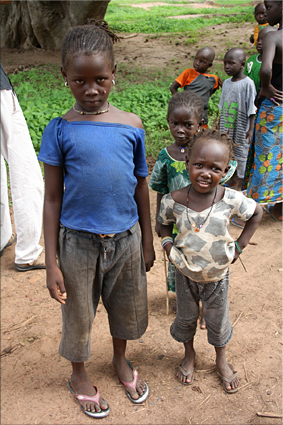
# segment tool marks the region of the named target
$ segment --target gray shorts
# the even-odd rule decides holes
[[[143,257],[138,222],[130,230],[117,234],[113,237],[102,237],[96,234],[80,231],[71,230],[61,225],[59,235],[58,255],[60,268],[63,274],[67,295],[66,305],[62,305],[62,317],[63,321],[62,336],[59,349],[59,353],[68,360],[74,362],[85,362],[90,356],[90,340],[92,326],[100,296],[107,311],[111,335],[116,338],[131,340],[140,338],[147,328],[148,321],[146,272]]]
[[[201,301],[203,306],[203,313],[206,323],[208,338],[208,342],[215,347],[221,347],[227,345],[233,334],[233,330],[229,316],[228,292],[229,284],[229,269],[224,278],[218,281],[204,284],[195,282],[191,280],[176,269],[176,286],[177,308],[176,318],[171,327],[170,331],[173,338],[179,342],[187,342],[193,338],[196,331],[199,314],[199,301]]]

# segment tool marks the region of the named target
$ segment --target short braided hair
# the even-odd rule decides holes
[[[203,119],[204,115],[204,105],[202,99],[198,95],[193,92],[189,90],[183,90],[185,91],[175,93],[171,98],[168,105],[167,120],[168,120],[171,112],[175,109],[183,106],[189,109],[194,113],[197,119],[198,123]]]
[[[113,44],[120,39],[113,32],[109,30],[109,27],[106,21],[102,20],[97,21],[93,19],[87,21],[86,25],[78,26],[73,29],[65,36],[62,47],[62,64],[65,69],[68,63],[68,57],[76,55],[78,53],[83,53],[86,55],[90,55],[93,53],[108,53],[110,64],[114,67],[114,61]]]
[[[193,150],[199,140],[214,140],[226,146],[228,151],[228,162],[226,163],[229,163],[233,157],[233,145],[234,147],[233,141],[227,134],[214,129],[202,129],[196,134],[195,134],[191,142],[187,148],[186,155],[187,159],[188,158],[190,157]]]

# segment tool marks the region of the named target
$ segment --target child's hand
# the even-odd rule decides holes
[[[155,259],[155,250],[154,252],[153,244],[143,244],[143,250],[144,260],[147,272],[150,271],[151,267],[153,267]]]
[[[234,258],[231,264],[235,263],[238,258],[240,254],[235,246],[235,253]]]
[[[51,269],[47,269],[47,287],[50,293],[50,296],[62,304],[65,304],[65,300],[67,299],[67,296],[62,273],[58,266],[55,266],[55,267]]]
[[[254,37],[253,33],[250,37],[250,41],[253,45],[254,43]]]
[[[272,102],[277,106],[283,101],[283,92],[280,91],[276,89],[270,84],[268,87],[261,87],[261,89],[259,95],[259,96],[263,96],[265,97]]]
[[[253,134],[253,128],[252,130],[248,130],[246,134],[246,140],[247,144],[250,144],[252,140]]]
[[[171,250],[173,246],[173,244],[169,243],[164,247],[164,249],[167,255],[168,260],[170,261],[169,257]]]

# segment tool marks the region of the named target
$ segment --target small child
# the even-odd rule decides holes
[[[137,372],[125,358],[127,339],[138,339],[145,331],[148,323],[146,273],[152,267],[154,259],[153,239],[150,220],[148,188],[146,178],[148,174],[144,143],[145,133],[139,116],[118,109],[109,103],[108,97],[115,82],[116,65],[114,61],[112,41],[116,41],[117,37],[109,31],[106,21],[74,28],[65,37],[62,49],[62,74],[75,99],[73,107],[62,117],[54,118],[44,130],[39,158],[44,163],[45,179],[44,223],[47,276],[47,284],[51,297],[61,303],[63,322],[62,336],[59,350],[60,354],[72,363],[72,374],[68,386],[78,401],[84,413],[92,417],[99,418],[107,416],[110,411],[108,403],[100,397],[98,390],[92,385],[85,368],[85,362],[90,358],[90,342],[92,326],[100,296],[107,311],[114,352],[112,364],[120,380],[124,384],[127,396],[134,403],[141,403],[147,398],[149,391],[147,384],[139,378]],[[140,225],[142,237],[141,241],[138,221]],[[56,258],[57,248],[59,265]]]
[[[179,76],[176,79],[170,87],[172,94],[176,93],[179,87],[192,91],[200,96],[204,104],[204,118],[203,127],[207,129],[208,119],[207,112],[209,99],[214,92],[222,86],[222,80],[214,74],[208,74],[206,70],[212,66],[215,55],[215,53],[213,49],[209,47],[204,47],[197,52],[193,64],[193,69],[188,68]]]
[[[270,26],[267,26],[261,30],[258,36],[256,47],[259,54],[250,56],[246,63],[244,74],[249,77],[253,80],[255,84],[256,92],[258,91],[260,82],[259,73],[261,67],[262,61],[262,44],[263,38],[265,34],[271,31],[276,31],[276,29]]]
[[[201,98],[196,94],[190,91],[182,91],[173,95],[168,104],[167,120],[171,134],[175,141],[170,146],[163,148],[159,154],[150,178],[149,187],[153,190],[157,192],[156,213],[156,219],[155,230],[159,237],[161,236],[160,231],[160,224],[157,219],[159,215],[160,203],[163,195],[187,186],[190,182],[185,162],[186,156],[186,149],[195,134],[201,129],[203,122],[204,107]],[[172,263],[168,263],[168,275],[167,280],[168,290],[175,293],[175,267]],[[233,174],[236,168],[236,161],[231,161],[229,172],[225,177],[221,183],[225,183]],[[172,236],[174,240],[178,232],[176,226],[173,226]],[[205,328],[205,323],[201,320],[201,329]]]
[[[250,42],[254,44],[256,46],[259,33],[263,28],[269,25],[267,21],[266,9],[264,3],[260,3],[255,6],[254,13],[255,18],[257,22],[254,29],[254,34],[250,36]]]
[[[232,139],[216,130],[208,130],[198,133],[188,147],[188,155],[186,159],[186,167],[189,173],[190,185],[166,195],[162,198],[158,220],[161,224],[162,245],[169,259],[176,267],[177,316],[170,329],[172,337],[185,345],[185,355],[177,375],[180,382],[186,385],[192,384],[194,377],[195,352],[193,345],[199,313],[199,301],[202,301],[204,318],[206,322],[209,343],[215,347],[217,368],[226,392],[233,393],[238,390],[239,380],[233,367],[227,364],[225,352],[226,346],[232,337],[233,331],[229,316],[228,292],[229,282],[229,264],[235,262],[246,246],[258,226],[262,216],[262,209],[254,200],[248,199],[240,192],[219,185],[221,179],[228,173],[230,160],[232,156]],[[229,222],[232,217],[241,217],[247,224],[235,243],[229,233]],[[179,232],[174,243],[171,237],[173,223],[177,226]]]
[[[254,102],[256,94],[254,82],[249,77],[245,76],[243,70],[245,66],[245,60],[246,58],[244,50],[240,48],[232,48],[224,55],[224,69],[227,75],[232,77],[224,81],[220,101],[218,106],[221,111],[220,120],[220,128],[221,132],[225,133],[229,132],[229,136],[233,139],[234,145],[234,157],[237,161],[237,171],[228,183],[229,187],[234,187],[240,190],[244,176],[249,147],[252,138],[256,109]]]

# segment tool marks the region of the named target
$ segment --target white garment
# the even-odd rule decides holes
[[[15,249],[15,263],[22,264],[26,264],[35,261],[41,253],[43,248],[39,244],[42,228],[43,190],[43,180],[41,171],[32,143],[24,116],[16,96],[11,90],[1,90],[1,200],[0,204],[1,208],[1,240],[0,249],[3,249],[9,240],[12,234],[12,229],[9,211],[9,207],[7,191],[7,177],[5,164],[3,158],[4,157],[9,166],[10,184],[12,196],[17,243]]]

